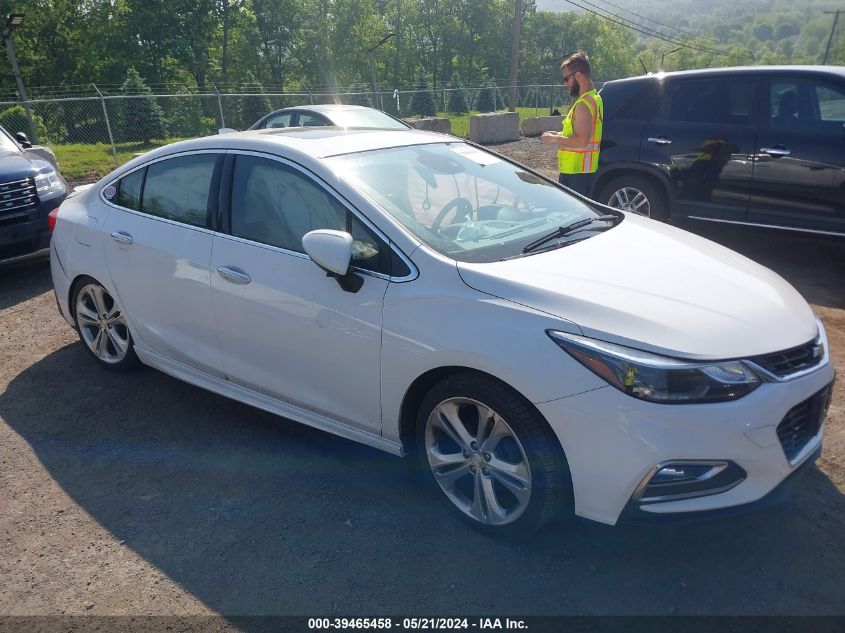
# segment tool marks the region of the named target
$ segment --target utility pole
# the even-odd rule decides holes
[[[825,11],[824,14],[835,14],[834,21],[832,27],[831,34],[830,34],[822,64],[825,65],[827,64],[829,54],[834,34],[838,20],[841,10],[837,10],[835,11]]]
[[[34,144],[38,144],[39,140],[24,87],[19,67],[16,59],[12,37],[12,32],[16,27],[20,26],[24,18],[24,14],[9,14],[6,19],[6,23],[2,35],[16,81],[19,94],[25,110],[30,130],[30,141]]]
[[[511,51],[510,88],[510,97],[509,112],[516,112],[518,89],[517,84],[519,47],[520,37],[522,6],[522,0],[515,0],[515,4],[514,17],[512,27],[512,47]]]
[[[377,87],[377,83],[373,56],[373,52],[396,34],[393,33],[388,33],[375,45],[367,49],[369,63],[371,74],[371,87],[373,98],[373,106],[381,110],[384,110],[384,105]]]

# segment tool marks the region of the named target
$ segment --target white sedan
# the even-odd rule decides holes
[[[52,240],[51,271],[61,312],[97,364],[118,371],[143,363],[198,386],[302,423],[400,455],[413,454],[460,517],[491,533],[529,532],[565,511],[606,523],[698,516],[770,498],[819,454],[834,375],[822,326],[801,296],[778,275],[729,250],[667,225],[597,205],[510,161],[465,142],[419,131],[346,131],[324,127],[236,133],[176,143],[142,155],[60,206]]]

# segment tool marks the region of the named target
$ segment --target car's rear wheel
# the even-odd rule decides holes
[[[80,338],[86,349],[101,366],[113,370],[123,370],[135,367],[138,363],[131,334],[123,312],[108,291],[98,282],[90,278],[86,278],[77,282],[73,298],[74,316]]]
[[[468,373],[446,378],[435,386],[424,399],[418,413],[417,438],[418,454],[427,477],[437,486],[460,516],[481,530],[499,534],[532,532],[554,518],[567,505],[571,506],[571,485],[567,463],[558,441],[541,415],[520,395],[502,383],[484,376]]]
[[[598,201],[611,207],[635,213],[658,220],[666,220],[669,216],[669,212],[665,202],[665,197],[656,185],[650,180],[641,176],[632,174],[614,177],[603,187],[598,197]]]

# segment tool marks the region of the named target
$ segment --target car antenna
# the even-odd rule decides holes
[[[641,65],[644,71],[644,74],[648,75],[649,73],[645,65],[640,57],[637,58]]]

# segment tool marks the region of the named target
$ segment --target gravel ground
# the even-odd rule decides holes
[[[737,519],[654,528],[615,528],[579,521],[573,526],[553,525],[525,543],[500,542],[486,538],[455,522],[442,503],[415,485],[406,461],[274,417],[188,385],[148,368],[126,376],[100,371],[86,357],[73,332],[57,313],[46,263],[0,271],[0,615],[183,615],[177,630],[201,630],[208,627],[188,616],[200,614],[246,615],[507,614],[511,615],[592,614],[832,614],[845,615],[845,546],[841,535],[845,516],[845,381],[839,379],[830,413],[823,457],[797,485],[792,503]],[[737,250],[777,271],[801,291],[825,324],[841,378],[845,359],[845,243],[717,226],[690,225],[690,229]],[[554,177],[554,154],[533,139],[494,148]]]

